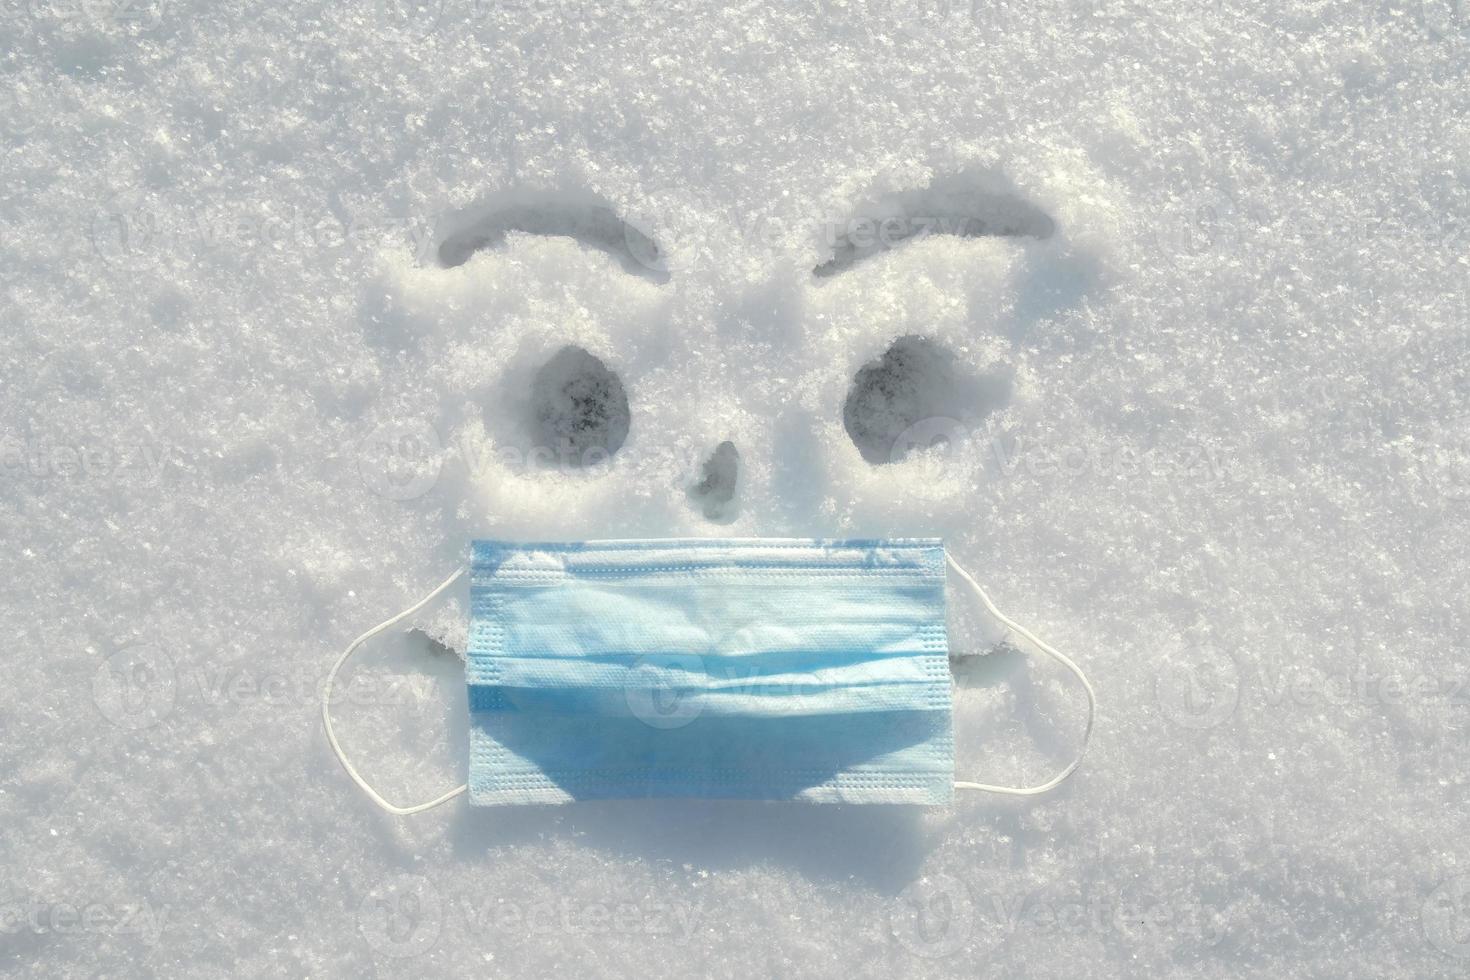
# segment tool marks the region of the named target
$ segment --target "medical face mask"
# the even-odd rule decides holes
[[[426,803],[400,807],[383,799],[348,762],[331,727],[330,696],[337,672],[361,643],[412,615],[459,580],[462,568],[417,604],[359,637],[340,655],[323,688],[323,720],[331,746],[353,780],[387,811],[405,815],[437,806],[467,791],[473,804],[553,803],[606,798],[683,797],[854,803],[946,804],[956,788],[1020,795],[1046,793],[1076,770],[1082,754],[1053,779],[1033,787],[1008,787],[956,780],[945,594],[947,571],[956,573],[999,621],[1075,674],[1088,697],[1085,749],[1094,713],[1094,691],[1076,664],[1003,615],[936,539],[849,540],[785,539],[689,539],[519,544],[481,540],[473,545],[466,677],[471,721],[468,782]]]

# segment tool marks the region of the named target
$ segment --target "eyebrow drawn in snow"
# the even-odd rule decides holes
[[[811,270],[815,279],[830,278],[880,253],[891,250],[906,242],[936,235],[950,235],[963,238],[992,236],[997,237],[1047,239],[1055,232],[1055,221],[1035,205],[1023,198],[1003,176],[990,173],[964,173],[939,177],[925,187],[889,194],[859,206],[848,220],[827,225],[825,243],[832,249],[832,257]]]
[[[577,191],[503,193],[446,219],[436,256],[442,268],[459,268],[478,251],[503,247],[510,232],[574,239],[582,245],[606,253],[619,260],[626,272],[659,284],[670,281],[659,244],[642,230],[622,217],[613,205],[594,193]]]

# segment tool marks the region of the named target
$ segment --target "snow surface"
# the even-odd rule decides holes
[[[1470,683],[1468,679],[1470,12],[1460,0],[1283,3],[929,0],[715,4],[453,0],[211,4],[186,0],[12,0],[0,14],[0,312],[0,617],[9,665],[0,695],[0,968],[10,975],[412,975],[1463,976],[1470,964]],[[369,805],[327,752],[315,694],[339,647],[441,581],[477,536],[573,538],[698,535],[941,535],[1007,611],[1082,661],[1102,706],[1088,763],[1067,786],[1037,801],[966,795],[948,810],[644,801],[386,816]],[[453,599],[363,653],[339,694],[340,736],[392,799],[424,798],[464,777],[463,601]],[[972,780],[1039,780],[1075,750],[1083,705],[1064,673],[1014,650],[955,589],[951,625],[957,661],[961,769]]]

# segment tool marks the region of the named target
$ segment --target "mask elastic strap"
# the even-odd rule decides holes
[[[323,723],[329,743],[338,760],[355,783],[382,809],[395,815],[409,815],[436,807],[467,791],[467,784],[461,785],[428,802],[402,807],[390,803],[366,782],[347,758],[334,733],[330,712],[330,701],[333,684],[339,670],[360,645],[415,613],[459,580],[466,570],[461,567],[430,593],[410,607],[364,633],[347,646],[331,669],[327,676],[322,695],[322,713]]]
[[[1069,658],[1038,638],[1031,632],[1005,615],[997,608],[977,581],[946,553],[947,564],[966,582],[970,585],[991,614],[998,620],[1030,641],[1037,648],[1070,671],[1080,682],[1086,693],[1088,705],[1086,726],[1080,748],[1075,759],[1063,770],[1047,782],[1031,787],[1009,787],[962,781],[955,781],[954,788],[1018,796],[1033,796],[1048,792],[1068,778],[1081,764],[1093,727],[1095,708],[1095,692],[1081,669]]]

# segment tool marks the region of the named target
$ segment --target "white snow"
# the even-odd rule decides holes
[[[1467,529],[1470,488],[1470,10],[1456,0],[1319,3],[883,0],[718,4],[453,0],[208,4],[189,0],[28,0],[0,11],[0,622],[9,652],[0,695],[0,965],[8,975],[412,975],[1457,976],[1470,966],[1470,710]],[[338,649],[445,578],[476,537],[571,538],[707,535],[941,535],[1007,611],[1082,662],[1102,706],[1087,764],[1053,795],[1030,801],[971,796],[937,810],[670,801],[382,815],[328,754],[315,696]],[[338,693],[339,734],[391,799],[424,798],[464,778],[467,721],[459,659],[464,606],[451,599],[362,654]],[[957,587],[950,622],[957,662],[961,777],[996,782],[1045,779],[1075,751],[1082,698],[1063,673],[1010,647]],[[593,456],[564,459],[550,434]]]

